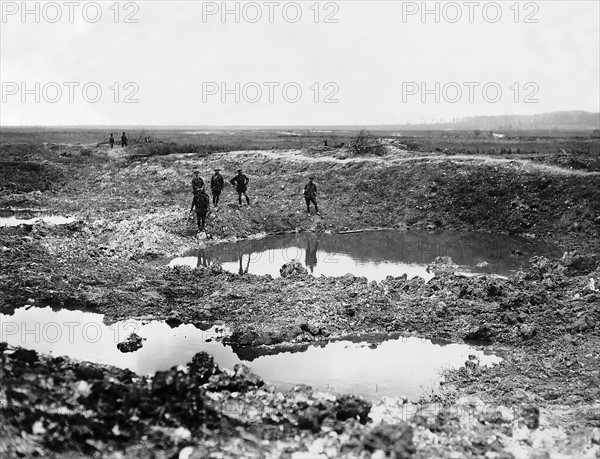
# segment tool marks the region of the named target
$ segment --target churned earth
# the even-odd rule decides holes
[[[242,368],[219,370],[208,356],[199,353],[191,364],[146,378],[121,370],[2,346],[1,425],[0,453],[11,456],[83,455],[109,457],[488,457],[600,457],[600,253],[600,174],[528,158],[415,151],[388,147],[386,156],[351,155],[344,148],[328,149],[180,152],[178,147],[155,155],[145,144],[110,151],[105,145],[83,144],[15,143],[3,135],[0,151],[0,208],[37,210],[76,218],[71,224],[52,225],[41,222],[0,229],[0,311],[6,314],[26,304],[102,312],[107,322],[128,318],[225,325],[232,331],[225,339],[236,346],[263,345],[269,348],[341,338],[352,333],[381,332],[487,343],[505,359],[490,369],[470,360],[461,370],[447,372],[441,393],[425,395],[418,405],[399,398],[371,403],[354,397],[318,393],[303,387],[283,395]],[[448,260],[437,260],[432,281],[390,277],[379,283],[352,276],[314,278],[292,264],[280,278],[223,272],[217,264],[207,268],[167,267],[160,261],[206,244],[276,233],[364,230],[372,228],[481,231],[517,235],[560,245],[566,254],[556,261],[535,256],[528,269],[506,279],[489,276],[465,277],[453,274]],[[197,236],[195,220],[189,215],[191,170],[199,169],[206,181],[216,166],[228,180],[240,166],[250,178],[251,206],[240,207],[231,185],[224,190],[219,208],[210,211],[206,235]],[[301,191],[308,175],[316,176],[321,216],[306,216]]]

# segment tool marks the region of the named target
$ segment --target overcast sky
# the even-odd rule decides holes
[[[600,111],[600,1],[485,2],[404,2],[400,1],[284,2],[121,2],[116,8],[113,2],[83,2],[71,7],[63,2],[28,2],[31,11],[24,16],[21,2],[2,2],[0,41],[2,96],[1,125],[294,125],[381,124],[445,120],[475,115],[526,114],[563,110]],[[231,11],[222,17],[224,6]],[[424,5],[430,12],[423,17]]]

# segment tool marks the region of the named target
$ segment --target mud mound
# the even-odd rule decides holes
[[[297,260],[293,260],[288,263],[284,264],[280,269],[280,274],[282,278],[308,274],[308,271],[304,267],[302,263]]]
[[[68,175],[65,168],[56,161],[50,161],[49,158],[55,159],[56,155],[41,145],[29,144],[14,144],[12,145],[1,145],[0,152],[0,190],[7,190],[13,192],[21,192],[44,191],[57,188],[64,184]]]
[[[65,175],[63,170],[55,165],[47,162],[42,163],[23,161],[0,161],[0,168],[3,172],[0,176],[0,190],[8,190],[14,192],[46,191],[63,184],[65,180]]]
[[[211,145],[187,144],[182,144],[174,142],[169,142],[158,140],[134,144],[130,148],[132,157],[140,157],[161,156],[184,153],[196,153],[200,156],[206,156],[213,152],[229,150],[225,146]]]
[[[122,220],[116,223],[104,221],[98,221],[93,226],[100,227],[104,235],[103,242],[108,248],[123,257],[132,258],[140,257],[153,258],[169,254],[179,253],[189,242],[174,233],[175,229],[188,224],[187,219],[177,212],[163,212],[165,213],[149,214],[143,216]]]
[[[426,267],[427,272],[436,274],[443,273],[449,273],[453,271],[458,268],[458,264],[457,266],[450,257],[446,256],[439,256],[434,259],[434,261]]]
[[[141,337],[135,333],[131,333],[124,341],[117,344],[117,348],[123,353],[133,352],[143,347],[143,341],[146,339]]]
[[[134,449],[125,457],[147,457],[153,449],[166,452],[163,457],[176,457],[182,448],[192,445],[203,445],[216,451],[228,449],[227,443],[257,435],[268,440],[281,438],[281,432],[292,431],[320,432],[323,424],[334,425],[339,432],[357,422],[364,426],[371,405],[358,397],[322,395],[300,387],[285,397],[276,393],[244,365],[237,365],[231,370],[218,368],[210,354],[197,353],[190,363],[149,377],[139,377],[129,371],[46,356],[0,343],[3,383],[0,389],[0,397],[8,402],[0,405],[0,414],[5,421],[0,426],[0,454],[27,456],[37,455],[50,456],[49,452],[78,452],[77,457],[101,455],[108,451]],[[247,457],[248,448],[260,450],[257,445],[247,445],[236,454],[218,457]],[[251,457],[280,457],[264,451]],[[137,450],[142,443],[146,449]],[[58,407],[62,415],[55,414]]]

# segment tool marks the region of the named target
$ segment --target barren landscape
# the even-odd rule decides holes
[[[506,132],[501,136],[473,131],[371,132],[363,149],[353,147],[358,131],[153,131],[132,133],[129,147],[110,149],[103,130],[2,129],[0,136],[0,216],[34,220],[0,228],[0,312],[3,316],[2,333],[6,338],[11,315],[23,307],[102,313],[106,325],[129,319],[164,321],[174,328],[187,323],[205,330],[216,325],[222,332],[217,338],[241,354],[267,355],[372,334],[379,335],[375,348],[394,335],[466,343],[503,357],[499,365],[485,366],[470,357],[461,368],[445,369],[439,390],[425,391],[417,401],[399,396],[375,400],[300,386],[283,393],[243,366],[221,369],[207,353],[197,353],[189,363],[149,376],[110,366],[41,353],[1,342],[0,455],[10,457],[280,457],[513,458],[600,457],[600,139],[589,132]],[[505,277],[491,273],[465,276],[453,269],[456,260],[438,256],[430,265],[431,280],[392,275],[376,282],[349,272],[339,277],[309,275],[302,263],[290,261],[280,276],[225,271],[219,262],[193,267],[167,265],[190,250],[207,249],[242,240],[259,242],[267,235],[354,233],[378,230],[421,231],[443,236],[445,232],[502,236],[554,246],[557,256],[534,255],[520,261],[524,267]],[[239,167],[248,175],[251,205],[239,207],[233,186],[225,186],[218,209],[211,208],[205,233],[199,233],[191,213],[191,172],[197,168],[206,182],[217,166],[228,182]],[[319,215],[307,215],[302,190],[310,174],[319,186]],[[53,224],[36,218],[49,215],[71,217],[66,224]]]

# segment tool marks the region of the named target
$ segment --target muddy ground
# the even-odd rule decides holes
[[[126,318],[169,319],[174,323],[225,324],[233,333],[226,339],[236,346],[311,343],[363,332],[400,332],[406,335],[486,342],[505,357],[500,365],[486,369],[470,361],[462,370],[448,373],[441,394],[424,394],[419,406],[395,400],[372,404],[349,397],[336,398],[302,388],[284,397],[243,370],[218,369],[201,354],[194,363],[148,379],[119,370],[5,348],[2,354],[0,452],[10,456],[81,454],[120,457],[237,457],[241,456],[348,457],[599,457],[600,397],[600,174],[555,161],[509,154],[483,154],[474,150],[409,151],[388,144],[386,156],[355,156],[343,148],[268,149],[226,152],[188,146],[138,145],[109,151],[107,145],[16,141],[3,132],[0,156],[0,208],[47,209],[51,214],[75,216],[76,222],[59,226],[39,224],[0,228],[0,312],[7,313],[26,304],[104,312],[107,323]],[[482,231],[511,234],[559,244],[566,254],[560,259],[535,258],[529,270],[506,279],[487,276],[467,278],[440,270],[430,283],[393,277],[377,284],[355,276],[314,278],[301,272],[282,278],[224,273],[217,266],[197,269],[164,267],[159,261],[205,244],[259,235],[300,231],[333,232],[373,228]],[[221,206],[209,214],[207,234],[198,236],[190,214],[190,170],[200,169],[205,181],[216,166],[229,179],[240,166],[250,178],[251,207],[239,207],[231,186],[224,190]],[[307,175],[315,175],[320,191],[321,216],[306,216],[301,191]]]

